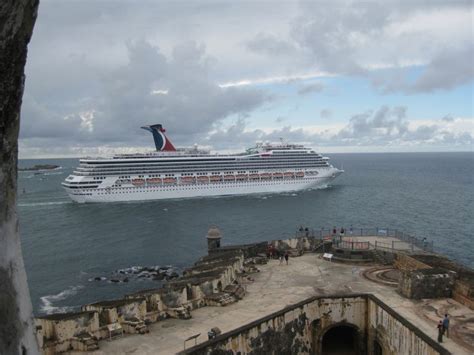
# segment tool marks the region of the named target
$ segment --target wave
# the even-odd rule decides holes
[[[63,300],[78,293],[77,292],[81,289],[85,286],[79,285],[75,286],[71,286],[57,294],[40,297],[41,302],[40,309],[42,313],[49,314],[60,312],[66,312],[76,308],[71,306],[54,306],[53,303],[59,301]]]
[[[59,172],[45,172],[41,174],[43,175],[47,175],[45,176],[54,175],[61,175],[65,172],[61,171],[57,171]]]
[[[43,206],[56,205],[71,204],[74,202],[70,201],[59,201],[53,202],[55,201],[51,201],[49,202],[41,202],[23,203],[19,203],[18,206],[21,207],[32,207]]]

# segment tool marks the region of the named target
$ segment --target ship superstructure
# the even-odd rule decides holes
[[[301,145],[282,143],[278,144],[260,143],[241,154],[214,154],[195,148],[177,150],[166,136],[162,125],[157,125],[142,127],[153,134],[157,151],[146,154],[122,154],[107,158],[83,158],[74,172],[66,178],[62,184],[71,198],[77,202],[98,202],[131,201],[245,194],[260,193],[274,193],[323,187],[343,172],[330,164],[329,159]]]

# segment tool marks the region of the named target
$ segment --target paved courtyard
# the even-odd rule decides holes
[[[183,350],[185,339],[200,333],[196,340],[199,343],[207,340],[207,332],[213,327],[219,327],[224,333],[295,303],[315,295],[338,293],[368,292],[373,293],[430,336],[435,340],[437,336],[436,323],[446,311],[452,315],[451,321],[452,333],[450,339],[445,339],[444,346],[454,354],[472,354],[474,350],[474,340],[471,335],[474,330],[474,312],[466,307],[451,299],[412,301],[399,296],[393,287],[368,280],[362,276],[362,272],[369,267],[357,267],[322,260],[317,254],[306,254],[301,257],[291,258],[289,265],[279,265],[279,261],[273,259],[266,265],[259,265],[260,272],[252,275],[254,280],[246,283],[247,294],[243,300],[225,307],[205,307],[192,312],[193,319],[187,320],[170,319],[150,325],[150,333],[145,335],[128,335],[112,341],[100,341],[100,350],[92,354],[171,354]],[[194,345],[194,340],[186,343],[187,347]]]

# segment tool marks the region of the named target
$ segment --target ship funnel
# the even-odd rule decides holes
[[[175,147],[173,145],[170,140],[166,137],[165,133],[165,129],[163,128],[161,124],[157,124],[153,125],[146,126],[140,127],[152,133],[157,151],[176,151]]]

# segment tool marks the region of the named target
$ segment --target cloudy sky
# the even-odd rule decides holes
[[[474,7],[472,1],[347,1],[339,0],[297,1],[274,1],[42,0],[28,58],[20,137],[20,157],[80,156],[153,149],[152,137],[139,126],[161,122],[176,146],[190,146],[196,143],[214,150],[238,150],[252,145],[257,141],[275,141],[282,137],[288,141],[308,144],[323,152],[442,151],[472,151],[474,139],[473,84],[474,76]]]

